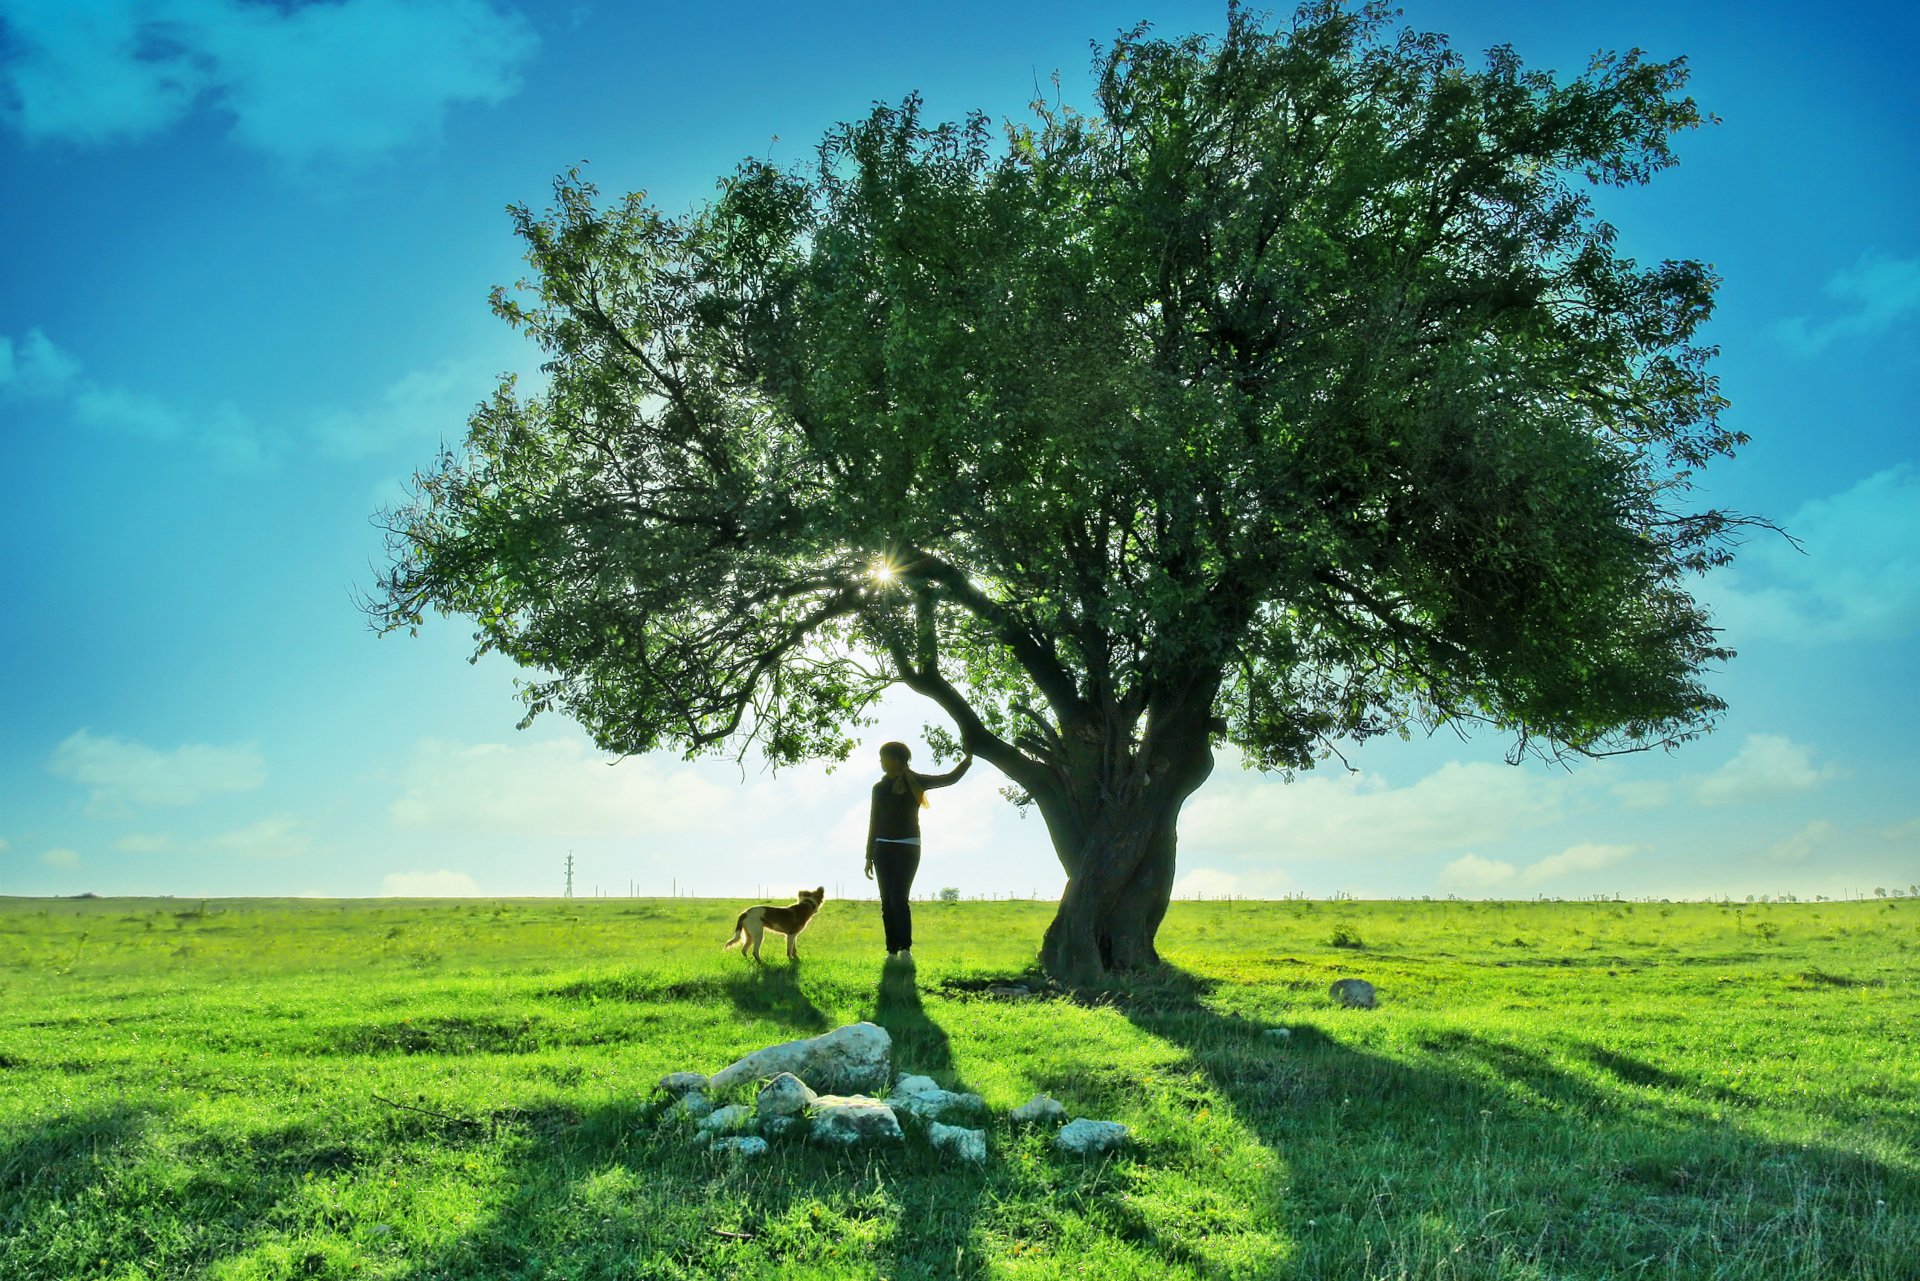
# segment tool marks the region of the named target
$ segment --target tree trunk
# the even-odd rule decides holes
[[[1072,869],[1056,916],[1046,932],[1041,951],[1042,967],[1059,982],[1074,987],[1097,985],[1111,973],[1145,970],[1159,963],[1155,937],[1168,908],[1175,875],[1176,827],[1181,804],[1211,770],[1211,753],[1203,751],[1205,764],[1178,779],[1155,783],[1161,794],[1137,800],[1125,810],[1111,802],[1097,817],[1092,835],[1081,844],[1076,860],[1061,860]]]
[[[1095,985],[1111,972],[1143,970],[1159,963],[1155,937],[1168,908],[1175,869],[1175,813],[1160,821],[1131,826],[1131,830],[1084,852],[1080,876],[1070,878],[1057,913],[1046,934],[1041,951],[1042,965],[1051,976],[1070,986]]]

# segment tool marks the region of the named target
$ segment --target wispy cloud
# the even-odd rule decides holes
[[[114,842],[114,848],[122,852],[140,854],[155,854],[172,852],[177,846],[172,837],[163,834],[133,833],[117,838]]]
[[[1521,867],[1512,862],[1468,854],[1443,865],[1438,877],[1439,888],[1457,893],[1486,894],[1505,886],[1516,885],[1532,888],[1557,885],[1563,888],[1569,879],[1610,868],[1626,860],[1639,850],[1637,845],[1581,843]]]
[[[221,834],[210,841],[209,846],[218,852],[265,860],[283,860],[306,856],[313,850],[314,842],[298,818],[283,815],[271,817],[248,826]]]
[[[256,745],[217,746],[192,742],[164,752],[138,742],[79,730],[57,746],[48,765],[52,774],[91,789],[93,807],[109,811],[135,806],[182,807],[221,793],[255,790],[266,778],[266,763]]]
[[[1546,857],[1526,867],[1521,876],[1522,882],[1529,886],[1549,885],[1580,874],[1601,871],[1623,862],[1637,852],[1639,846],[1622,844],[1582,843],[1570,847],[1558,854]]]
[[[1181,874],[1174,884],[1172,894],[1175,899],[1189,898],[1216,899],[1229,896],[1264,899],[1280,898],[1295,887],[1292,878],[1278,869],[1261,869],[1236,873],[1210,867],[1196,867]]]
[[[1451,861],[1442,868],[1438,878],[1439,886],[1445,890],[1472,894],[1485,893],[1514,880],[1517,869],[1513,863],[1470,854]]]
[[[41,862],[48,866],[60,868],[76,868],[81,864],[81,858],[78,852],[69,848],[54,848],[46,851],[41,857]]]
[[[1349,859],[1392,858],[1492,844],[1520,831],[1554,821],[1564,815],[1572,792],[1563,782],[1536,772],[1488,763],[1449,763],[1410,785],[1395,788],[1371,774],[1313,774],[1279,787],[1251,773],[1233,772],[1225,759],[1209,784],[1189,805],[1181,820],[1181,847],[1203,858],[1220,856]]]
[[[437,135],[449,111],[459,104],[500,102],[518,92],[520,70],[538,43],[522,15],[486,0],[342,0],[338,3],[287,5],[236,0],[0,0],[7,38],[1,72],[7,122],[30,140],[95,144],[134,141],[164,133],[198,112],[214,112],[230,120],[232,137],[244,146],[296,165],[377,159]]]
[[[1840,776],[1842,771],[1832,764],[1816,764],[1811,748],[1778,734],[1756,734],[1748,736],[1736,756],[1713,772],[1691,778],[1687,791],[1696,802],[1707,805],[1748,803],[1811,790],[1826,781]]]
[[[390,897],[473,897],[481,893],[475,879],[466,873],[445,869],[430,872],[418,871],[387,874],[383,879],[379,895]]]
[[[1761,637],[1806,644],[1899,639],[1920,630],[1920,473],[1906,463],[1874,474],[1842,493],[1807,501],[1784,524],[1805,548],[1804,554],[1776,538],[1750,545],[1732,567],[1709,578],[1702,591],[1734,644]]]
[[[496,385],[490,371],[478,360],[448,359],[426,369],[409,372],[382,390],[372,403],[355,410],[333,409],[316,414],[306,433],[323,454],[350,462],[407,446],[462,434],[469,415]]]
[[[146,392],[108,384],[87,376],[82,362],[35,327],[17,340],[0,334],[0,399],[52,406],[85,427],[148,442],[194,448],[231,471],[246,472],[279,460],[300,446],[326,458],[349,463],[391,451],[431,447],[436,440],[463,435],[470,412],[494,387],[493,372],[477,359],[450,359],[404,374],[361,406],[325,408],[294,417],[287,425],[268,425],[230,404],[188,409]]]
[[[1790,836],[1776,843],[1766,851],[1766,857],[1772,862],[1791,865],[1800,864],[1830,848],[1837,833],[1835,824],[1827,820],[1814,820]]]
[[[416,747],[403,793],[390,805],[390,819],[400,828],[458,833],[519,834],[545,836],[631,836],[696,829],[737,805],[738,796],[686,770],[670,770],[645,757],[631,758],[609,768],[607,758],[576,742],[558,740],[524,745],[489,744],[469,745],[427,740]]]
[[[1880,253],[1867,253],[1853,266],[1837,272],[1825,283],[1824,291],[1835,305],[1825,317],[1797,316],[1777,322],[1773,331],[1788,349],[1802,356],[1817,356],[1833,345],[1887,331],[1920,313],[1920,258],[1902,258]]]

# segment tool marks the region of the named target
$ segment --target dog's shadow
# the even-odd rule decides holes
[[[777,1022],[810,1034],[827,1031],[830,1025],[828,1018],[799,987],[800,966],[798,962],[781,966],[755,965],[738,970],[723,980],[724,991],[742,1014]]]

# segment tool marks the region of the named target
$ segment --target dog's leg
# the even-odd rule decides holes
[[[788,958],[797,961],[798,957],[797,950],[797,931],[793,934],[786,935],[786,947]]]
[[[760,923],[755,921],[751,930],[751,952],[752,960],[757,963],[761,961],[760,951],[763,940],[764,932]]]

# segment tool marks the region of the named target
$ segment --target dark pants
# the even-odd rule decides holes
[[[879,891],[887,951],[891,953],[912,948],[912,934],[909,898],[913,880],[920,862],[920,847],[875,839],[870,852]]]

